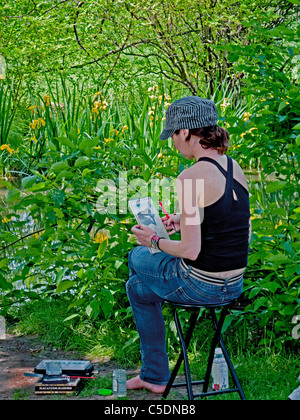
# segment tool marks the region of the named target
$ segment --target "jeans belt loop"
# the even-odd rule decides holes
[[[183,276],[184,276],[185,280],[189,275],[190,271],[192,270],[192,266],[189,266],[187,270],[186,271]]]
[[[229,283],[229,278],[226,278],[225,281],[222,291],[224,293],[228,292],[227,291],[228,281]]]

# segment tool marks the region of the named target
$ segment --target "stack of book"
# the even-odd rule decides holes
[[[35,385],[35,394],[63,394],[74,393],[78,394],[82,388],[82,378],[90,378],[94,368],[89,361],[75,360],[43,360],[34,369],[35,374],[32,376],[39,376],[40,378]]]
[[[77,393],[80,389],[81,379],[77,378],[73,379],[73,378],[66,377],[62,375],[61,379],[57,378],[56,380],[50,381],[45,378],[40,378],[35,385],[35,394],[41,395],[42,394],[68,394]]]

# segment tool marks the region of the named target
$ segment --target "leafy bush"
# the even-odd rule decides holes
[[[125,188],[129,197],[137,192],[137,179],[149,187],[149,182],[166,178],[167,183],[190,163],[171,148],[169,142],[160,143],[159,138],[166,109],[171,102],[190,92],[177,83],[162,83],[145,86],[135,80],[136,91],[126,90],[116,98],[112,91],[101,91],[98,83],[90,84],[62,74],[54,77],[46,76],[38,88],[27,82],[27,91],[18,109],[12,109],[12,90],[1,79],[0,104],[3,111],[1,115],[1,165],[2,185],[9,190],[1,205],[0,247],[3,257],[0,263],[1,314],[9,316],[23,303],[29,300],[47,301],[61,298],[66,304],[65,322],[71,324],[86,318],[96,324],[111,317],[122,316],[132,323],[124,286],[128,276],[127,256],[134,243],[130,230],[133,220],[122,200],[122,192]],[[248,304],[244,309],[233,313],[226,320],[226,328],[240,327],[245,341],[250,337],[263,345],[297,345],[291,334],[293,316],[299,314],[299,201],[298,184],[300,133],[298,76],[299,32],[293,23],[290,28],[274,24],[274,14],[242,23],[248,35],[242,43],[229,39],[228,45],[223,38],[219,45],[211,45],[215,54],[221,53],[231,65],[230,70],[215,89],[212,96],[217,105],[223,126],[231,133],[232,145],[228,152],[238,161],[249,176],[252,223],[249,263],[245,277],[245,294]],[[14,121],[22,120],[24,142],[14,149],[8,140]],[[102,184],[105,179],[118,199],[110,203]],[[17,173],[22,174],[21,185],[17,187],[8,177]],[[99,198],[104,208],[111,204],[114,211],[99,213]],[[128,338],[127,348],[137,340],[134,334]],[[210,91],[200,85],[198,90]]]
[[[245,316],[263,331],[261,344],[273,342],[278,348],[288,341],[292,344],[296,344],[291,334],[293,317],[300,312],[299,287],[299,216],[300,206],[298,184],[300,133],[300,97],[295,73],[291,70],[299,53],[299,32],[280,27],[271,30],[262,25],[250,23],[253,28],[252,39],[264,37],[265,43],[257,42],[244,47],[230,45],[225,47],[231,54],[231,60],[236,61],[234,69],[238,72],[242,72],[243,82],[242,95],[251,95],[253,106],[238,119],[227,118],[228,129],[234,140],[234,148],[233,155],[245,169],[255,165],[258,170],[259,179],[251,181],[250,198],[252,221],[252,235],[248,268],[246,274],[246,296],[253,301],[246,309]]]

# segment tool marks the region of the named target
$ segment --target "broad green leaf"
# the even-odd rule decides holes
[[[107,240],[104,240],[104,241],[100,243],[98,249],[97,253],[99,260],[104,256],[107,246]]]
[[[9,258],[3,258],[0,262],[0,268],[7,266],[9,263]]]
[[[61,172],[57,175],[56,180],[57,181],[59,181],[64,178],[67,179],[73,178],[74,177],[74,173],[68,170],[65,170]]]
[[[0,289],[5,290],[11,290],[13,287],[11,283],[7,282],[5,278],[0,274]]]
[[[53,208],[53,210],[57,216],[58,218],[63,219],[65,216],[63,212],[58,208]]]
[[[59,141],[59,143],[73,149],[75,148],[75,146],[70,139],[69,139],[65,137],[56,137],[55,139]]]
[[[0,230],[0,236],[1,240],[4,240],[8,242],[12,242],[18,239],[18,236],[15,235],[10,232],[1,232]]]
[[[77,283],[74,281],[66,280],[62,280],[57,286],[55,293],[58,294],[64,291],[69,289],[75,285]]]
[[[65,196],[64,192],[57,189],[52,189],[50,193],[52,198],[53,198],[54,202],[56,205],[57,206],[61,206],[61,205],[64,201],[65,200]]]
[[[29,188],[34,185],[37,179],[37,176],[35,175],[31,175],[33,176],[30,176],[23,178],[21,182],[22,188],[26,189]]]
[[[287,256],[283,254],[276,254],[278,255],[274,255],[267,259],[268,261],[279,264],[286,263],[290,261],[290,258]]]
[[[251,299],[256,296],[260,293],[261,289],[260,287],[255,287],[252,289],[251,290],[249,294],[249,299]]]
[[[90,161],[89,157],[85,156],[80,156],[80,157],[76,159],[74,166],[77,168],[81,167],[86,166],[89,164],[89,159]]]
[[[6,201],[10,203],[11,202],[17,201],[20,197],[20,191],[14,188],[9,190],[6,196]]]
[[[48,141],[48,146],[49,150],[56,152],[57,150],[57,148],[55,144],[50,141]],[[46,155],[45,153],[44,156]],[[50,153],[49,154],[50,156]]]
[[[146,182],[148,182],[151,176],[151,172],[149,168],[146,168],[145,170],[141,172],[141,175]]]
[[[57,162],[52,165],[49,171],[51,174],[51,172],[58,173],[65,170],[69,167],[68,163],[65,161],[59,161],[61,162]]]
[[[292,316],[296,314],[296,310],[295,306],[291,305],[288,305],[283,308],[283,309],[279,311],[280,313],[281,314],[285,316]]]
[[[281,102],[278,108],[278,110],[279,112],[288,105],[287,101],[285,100]]]
[[[287,211],[283,208],[277,207],[273,208],[275,207],[270,207],[270,212],[275,215],[279,215],[285,217],[287,216]]]
[[[113,303],[110,302],[106,300],[102,300],[100,304],[105,316],[107,318],[113,307]]]
[[[68,268],[66,267],[64,268],[59,270],[56,275],[56,280],[57,286],[61,280],[64,276],[65,274],[68,270]]]
[[[298,5],[300,4],[300,0],[288,0],[289,2],[293,4]]]
[[[277,292],[275,291],[281,288],[281,285],[274,281],[270,281],[272,282],[268,282],[264,284],[263,284],[262,288],[267,290],[273,293]]]
[[[258,309],[263,306],[267,306],[267,304],[269,300],[267,297],[260,297],[260,298],[256,300],[254,306],[254,310],[257,311],[257,309]]]
[[[82,172],[82,176],[85,177],[91,172],[89,168],[85,168]]]
[[[222,329],[222,333],[225,333],[229,326],[231,325],[232,321],[233,321],[231,316],[227,315],[225,318],[224,323]]]
[[[152,160],[151,159],[145,151],[139,148],[138,147],[135,151],[135,154],[139,155],[140,158],[147,164],[149,168],[152,168],[153,164]]]
[[[102,298],[100,304],[106,318],[107,318],[109,314],[113,307],[114,300],[113,295],[110,290],[102,288],[101,291],[104,296],[103,300]]]
[[[267,185],[266,189],[266,193],[270,193],[282,189],[286,186],[287,182],[285,181],[276,181]]]
[[[86,308],[86,312],[89,317],[92,315],[98,316],[97,315],[99,314],[100,304],[97,300],[94,299],[94,300],[90,302],[88,306]]]
[[[77,314],[73,314],[69,316],[62,321],[65,322],[75,318],[75,317],[79,317],[81,315]]]
[[[33,192],[44,191],[48,190],[48,188],[47,183],[43,182],[38,182],[40,183],[35,184],[31,187],[27,189],[27,192]]]
[[[99,137],[95,137],[95,138],[86,138],[81,141],[79,145],[79,150],[81,150],[83,151],[87,149],[91,149],[95,147],[95,146],[99,144]]]

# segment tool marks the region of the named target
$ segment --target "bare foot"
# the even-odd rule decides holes
[[[140,389],[144,388],[154,393],[161,394],[165,391],[166,385],[157,385],[149,383],[144,381],[138,376],[135,377],[127,381],[127,389],[130,390]]]

